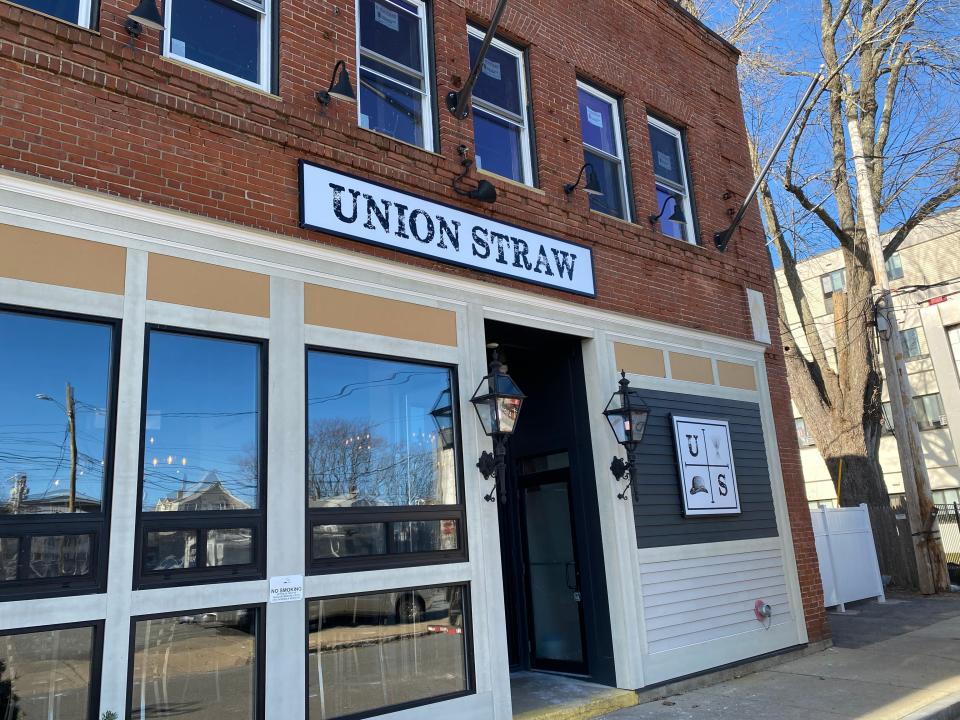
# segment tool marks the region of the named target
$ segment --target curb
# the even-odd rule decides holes
[[[953,693],[905,716],[900,720],[955,720],[960,717],[960,693]]]

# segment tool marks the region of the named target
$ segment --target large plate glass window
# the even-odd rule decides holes
[[[650,138],[655,181],[657,206],[654,215],[664,211],[659,221],[660,231],[665,235],[691,243],[696,243],[694,230],[692,202],[685,158],[683,136],[681,130],[648,115],[648,125]],[[679,222],[670,219],[678,205],[682,210],[685,221]]]
[[[267,90],[271,90],[272,32],[272,4],[279,0],[166,0],[164,4],[165,24],[169,31],[163,33],[164,54],[208,71]]]
[[[454,371],[445,366],[310,349],[307,360],[307,485],[309,566],[314,572],[446,562],[465,559],[464,515],[460,489]]]
[[[32,718],[55,718],[59,720],[89,720],[95,717],[96,697],[100,674],[99,668],[101,659],[100,638],[101,624],[92,625],[21,629],[4,631],[0,636],[0,720],[28,720]]]
[[[50,314],[38,314],[0,309],[0,438],[0,596],[62,594],[95,591],[103,585],[111,472],[117,335],[117,323]]]
[[[425,3],[414,0],[357,0],[359,73],[359,122],[362,127],[386,134],[397,139],[429,150],[433,150],[432,95],[429,68],[427,9]]]
[[[369,593],[308,601],[308,720],[325,720],[344,717],[363,717],[450,698],[471,692],[473,686],[467,622],[468,588],[464,584]]]
[[[129,687],[131,692],[128,719],[149,720],[174,717],[199,718],[206,720],[254,720],[262,716],[262,651],[261,610],[258,606],[205,610],[190,610],[171,615],[137,618],[134,623]]]
[[[585,83],[578,81],[578,94],[580,122],[584,151],[584,162],[590,165],[601,188],[602,193],[590,196],[589,201],[592,210],[627,220],[631,219],[630,205],[628,199],[628,189],[625,148],[619,100]]]
[[[15,4],[61,19],[65,21],[86,27],[95,27],[95,22],[92,16],[93,10],[96,5],[96,0],[15,0]]]
[[[495,38],[486,55],[472,94],[476,167],[518,182],[533,185],[531,142],[529,123],[529,109],[523,51]],[[468,27],[468,36],[471,68],[476,61],[485,32],[473,27]]]
[[[201,335],[153,327],[148,330],[145,398],[142,443],[142,470],[138,564],[140,586],[256,577],[262,575],[264,471],[264,394],[262,359],[266,354],[263,342],[232,337]]]

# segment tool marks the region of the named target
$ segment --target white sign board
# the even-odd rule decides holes
[[[269,602],[274,603],[298,601],[303,599],[303,575],[294,575],[292,576],[275,576],[270,578],[269,597]]]
[[[672,416],[685,516],[739,514],[741,510],[730,440],[729,425],[726,421]]]
[[[300,226],[444,262],[591,297],[596,295],[591,249],[584,246],[530,231],[338,172],[300,160]]]

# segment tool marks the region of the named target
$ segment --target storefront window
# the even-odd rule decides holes
[[[135,621],[129,717],[138,720],[175,717],[209,720],[252,720],[259,717],[261,663],[259,610],[255,608],[230,608],[187,612],[171,616],[140,619]]]
[[[449,698],[472,691],[472,676],[468,659],[468,624],[464,616],[469,594],[466,586],[455,585],[310,600],[308,612],[308,717],[312,720],[324,720],[360,714],[367,715]]]
[[[0,595],[76,592],[95,589],[104,574],[96,559],[104,555],[105,489],[110,474],[113,418],[114,324],[62,316],[0,310],[0,367],[0,540]]]
[[[91,0],[16,0],[16,4],[41,12],[66,21],[86,27],[93,27],[92,9],[96,4]]]
[[[425,3],[416,0],[357,0],[359,40],[359,120],[361,127],[377,131],[429,150],[433,148],[430,81],[427,69],[427,16]]]
[[[453,372],[448,367],[322,351],[309,351],[307,365],[307,417],[308,425],[306,478],[311,541],[310,561],[316,571],[331,565],[343,569],[345,559],[352,558],[355,565],[416,564],[433,561],[450,561],[463,558],[463,512],[459,488],[459,468],[456,437],[456,410],[452,405]]]
[[[142,583],[195,581],[258,575],[259,545],[263,538],[262,508],[264,461],[261,445],[264,407],[261,359],[264,350],[261,342],[150,329],[148,336],[147,388],[142,443],[143,449],[140,568]]]
[[[99,652],[97,645],[97,627],[88,626],[68,628],[33,629],[0,635],[0,720],[28,720],[32,718],[55,718],[59,720],[88,720],[95,717],[91,695],[91,681],[98,676]]]
[[[581,130],[584,149],[584,162],[589,165],[600,186],[601,193],[589,196],[590,208],[598,212],[627,220],[631,219],[627,197],[627,179],[622,125],[620,115],[620,105],[617,99],[583,82],[578,82],[578,98]]]

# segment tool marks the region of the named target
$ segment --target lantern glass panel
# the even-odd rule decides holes
[[[631,423],[632,425],[630,434],[633,441],[638,442],[642,439],[649,414],[649,410],[644,407],[639,408],[632,408],[630,411]]]
[[[495,411],[495,398],[488,396],[477,402],[473,402],[485,434],[488,436],[497,431],[497,425]]]
[[[624,418],[621,414],[608,414],[607,417],[609,423],[618,443],[621,444],[625,443],[627,440]]]
[[[519,414],[522,402],[522,398],[510,397],[501,397],[497,399],[499,426],[499,432],[504,433],[513,433]]]

